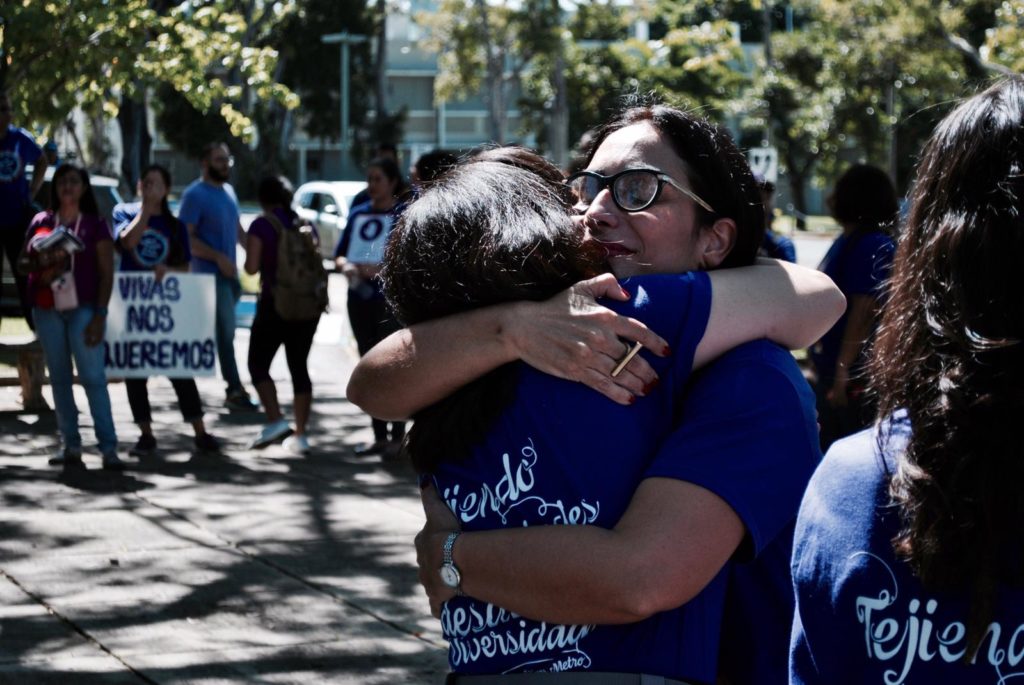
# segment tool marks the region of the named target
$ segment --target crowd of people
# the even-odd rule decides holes
[[[817,270],[796,266],[793,243],[772,230],[774,184],[755,175],[727,133],[698,115],[639,99],[591,134],[583,156],[569,175],[525,147],[494,147],[461,158],[434,152],[413,164],[411,191],[389,151],[368,163],[366,196],[355,201],[333,255],[348,284],[348,313],[361,357],[348,383],[348,399],[372,416],[373,441],[356,453],[403,454],[418,473],[427,523],[415,540],[420,579],[449,644],[450,684],[567,682],[698,684],[1000,682],[1024,675],[1020,508],[1015,491],[1024,467],[1012,426],[1022,397],[1024,307],[1012,262],[1024,248],[1024,78],[1009,77],[961,103],[940,123],[923,152],[904,218],[893,181],[879,168],[856,163],[837,179],[827,206],[841,230]],[[248,354],[249,374],[267,418],[251,447],[282,441],[295,454],[308,454],[312,385],[306,364],[325,299],[284,308],[282,263],[298,260],[320,237],[294,214],[288,179],[270,175],[258,187],[261,216],[244,232],[230,183],[231,150],[217,142],[203,150],[201,178],[185,189],[178,218],[168,209],[169,173],[153,165],[138,179],[139,202],[117,208],[113,232],[98,215],[85,169],[65,162],[52,177],[50,209],[29,219],[16,253],[53,386],[62,450],[52,461],[67,470],[84,468],[70,368],[73,360],[90,405],[104,468],[121,469],[101,346],[114,269],[153,271],[155,280],[187,267],[216,278],[216,339],[228,407],[254,410],[234,362],[234,313],[239,294],[235,247],[245,246],[244,271],[262,276]],[[172,381],[199,450],[216,451],[193,379]],[[131,454],[146,458],[156,449],[144,379],[125,384],[140,436]],[[282,345],[292,379],[294,418],[285,418],[268,368]],[[72,253],[43,248],[61,229],[82,245]],[[0,184],[0,199],[27,215],[12,189]],[[25,145],[8,119],[2,146]],[[24,146],[20,166],[37,163],[38,151]],[[802,370],[789,349],[810,348]],[[16,194],[31,189],[23,173]]]

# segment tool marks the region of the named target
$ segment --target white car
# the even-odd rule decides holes
[[[321,254],[325,260],[333,260],[333,254],[341,233],[345,227],[352,201],[368,185],[363,181],[313,181],[301,185],[294,194],[293,209],[303,219],[313,224],[319,233]]]

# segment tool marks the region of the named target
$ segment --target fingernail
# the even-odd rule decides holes
[[[655,379],[654,380],[646,384],[643,389],[643,394],[646,395],[650,394],[658,385],[660,380]]]
[[[623,296],[628,298],[632,296],[631,295],[625,288],[621,288],[621,285],[620,288]]]
[[[663,355],[667,356],[672,354],[672,351],[670,347],[666,344],[663,349]]]
[[[634,404],[636,400],[636,396],[635,395],[631,395],[628,400],[627,402],[630,406]]]

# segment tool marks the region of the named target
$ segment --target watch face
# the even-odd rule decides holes
[[[444,584],[449,587],[454,589],[459,587],[460,581],[460,576],[458,571],[454,565],[448,564],[444,564],[440,569],[441,578]]]

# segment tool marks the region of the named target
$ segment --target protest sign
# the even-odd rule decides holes
[[[214,276],[207,274],[168,273],[158,283],[151,272],[122,272],[115,275],[114,287],[109,305],[105,339],[107,376],[117,378],[137,378],[155,375],[172,377],[214,376],[217,355],[214,332],[216,298]]]
[[[393,218],[390,214],[362,213],[354,217],[348,252],[345,257],[352,263],[359,264],[375,265],[380,263],[392,228]]]

